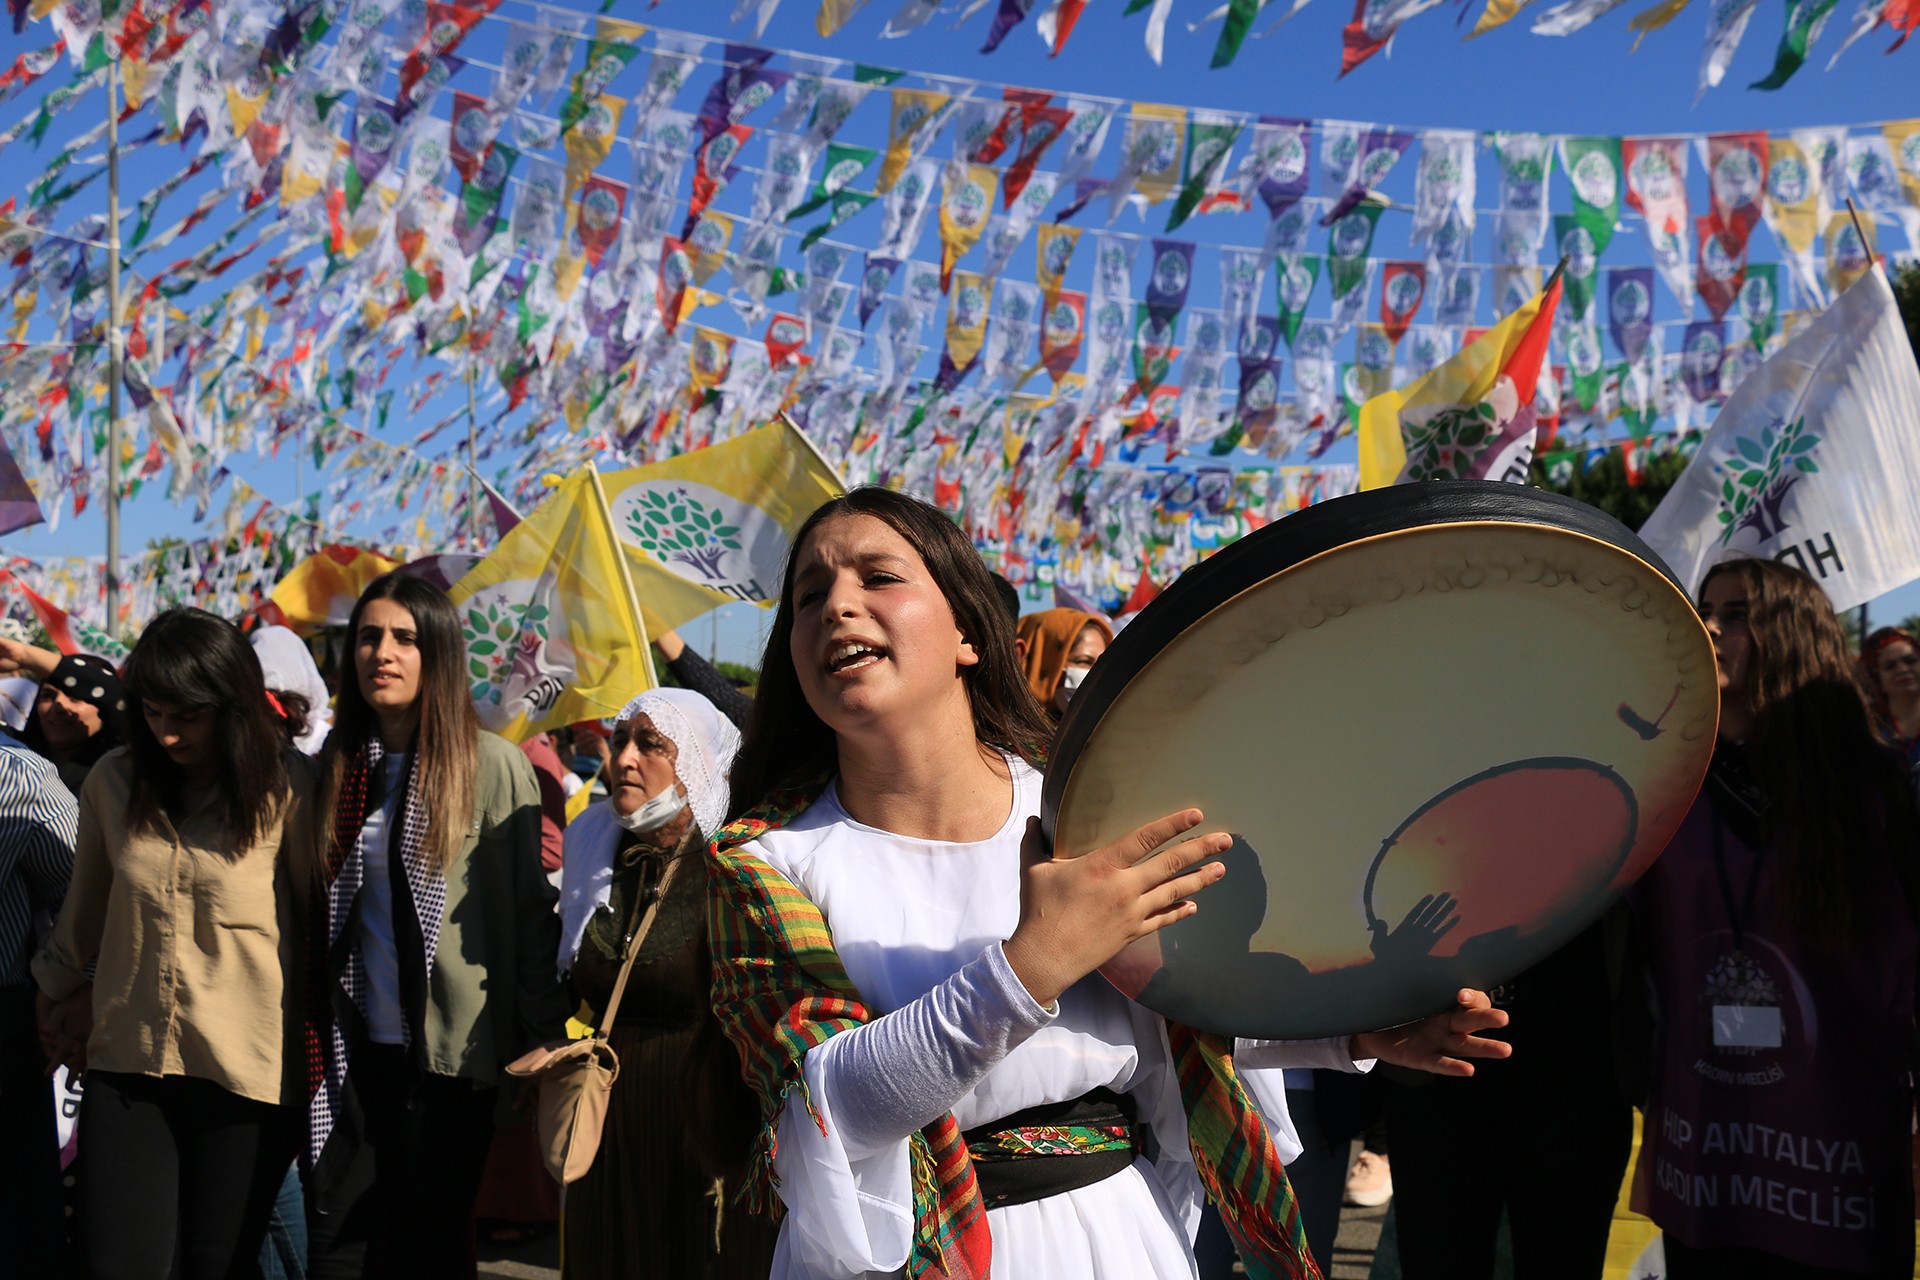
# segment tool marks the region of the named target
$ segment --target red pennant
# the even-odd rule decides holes
[[[472,182],[482,163],[498,129],[488,113],[486,99],[469,93],[455,92],[453,96],[452,119],[449,138],[449,153],[453,166],[465,182]]]
[[[1746,268],[1746,236],[1739,236],[1737,255],[1730,251],[1730,236],[1717,215],[1709,214],[1695,217],[1697,258],[1696,287],[1702,301],[1715,321],[1720,321],[1739,295],[1744,284]]]
[[[598,267],[619,233],[627,190],[625,184],[596,175],[584,183],[579,196],[579,215],[576,225],[577,234],[586,257],[591,265]]]
[[[692,280],[692,259],[683,240],[667,236],[663,241],[659,283],[657,295],[662,320],[668,333],[674,333],[679,321],[684,295]]]
[[[1767,133],[1757,132],[1711,134],[1708,139],[1708,173],[1712,213],[1719,220],[1721,237],[1727,257],[1745,262],[1748,236],[1761,219],[1761,205],[1767,186],[1769,147]]]
[[[1382,273],[1381,294],[1381,323],[1390,341],[1396,345],[1401,340],[1424,299],[1426,284],[1426,267],[1424,262],[1401,262],[1387,263]]]
[[[771,367],[779,369],[794,359],[805,341],[805,323],[801,318],[787,313],[776,313],[770,321],[764,338]]]

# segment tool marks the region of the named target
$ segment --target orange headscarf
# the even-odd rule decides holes
[[[1092,625],[1110,644],[1114,636],[1110,624],[1098,615],[1066,608],[1055,608],[1022,617],[1018,622],[1017,635],[1026,645],[1024,673],[1036,698],[1052,713],[1052,701],[1060,685],[1069,654],[1084,628]]]

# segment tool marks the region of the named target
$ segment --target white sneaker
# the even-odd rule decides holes
[[[1345,1185],[1344,1202],[1351,1206],[1371,1208],[1383,1205],[1392,1197],[1392,1181],[1388,1155],[1363,1150],[1354,1164]]]

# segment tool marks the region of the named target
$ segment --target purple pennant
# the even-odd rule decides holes
[[[1259,195],[1268,208],[1270,218],[1275,217],[1307,194],[1310,188],[1312,151],[1310,122],[1288,118],[1262,116],[1259,123],[1264,126],[1276,126],[1294,131],[1300,149],[1297,159],[1298,173],[1292,172],[1295,160],[1289,159],[1284,172],[1278,175],[1271,173],[1261,180]]]
[[[391,106],[372,100],[353,118],[353,138],[351,146],[351,161],[363,189],[369,189],[387,165],[398,142],[400,125]]]
[[[1362,137],[1350,186],[1321,220],[1322,226],[1332,226],[1353,209],[1384,181],[1386,175],[1398,161],[1410,144],[1412,135],[1405,132],[1375,128],[1369,130]]]
[[[1726,348],[1725,341],[1726,327],[1723,321],[1700,321],[1689,324],[1685,332],[1682,351],[1682,375],[1689,393],[1697,403],[1705,403],[1713,399],[1720,391],[1720,369]]]
[[[1609,328],[1616,346],[1628,362],[1637,362],[1647,346],[1652,331],[1653,275],[1651,266],[1628,268],[1610,268],[1607,274]]]
[[[1071,200],[1054,218],[1054,222],[1065,223],[1085,208],[1090,201],[1106,192],[1111,184],[1111,179],[1087,177],[1077,180]]]
[[[1150,313],[1160,320],[1169,319],[1184,307],[1191,281],[1194,244],[1190,242],[1155,239],[1153,243],[1153,257],[1145,304]]]
[[[788,78],[788,73],[767,72],[763,66],[772,56],[772,51],[743,45],[727,44],[724,53],[725,68],[710,89],[698,115],[702,146],[734,123],[734,111],[751,89],[757,97],[771,97]],[[756,104],[751,103],[741,112],[742,116]],[[758,90],[764,86],[764,95]]]
[[[44,521],[44,515],[29,485],[4,441],[0,439],[0,534],[9,533]]]
[[[1238,395],[1238,411],[1242,423],[1249,426],[1270,421],[1277,410],[1282,360],[1276,357],[1257,360],[1241,359]]]
[[[887,288],[901,264],[898,258],[879,256],[870,253],[865,256],[861,279],[858,307],[859,324],[864,329],[871,315],[880,304]]]
[[[1009,32],[1026,18],[1032,7],[1034,0],[1001,0],[985,44],[980,52],[989,53],[994,51]]]
[[[1281,329],[1279,318],[1275,316],[1262,316],[1253,320],[1239,336],[1237,355],[1242,364],[1263,363],[1271,359],[1276,351]]]

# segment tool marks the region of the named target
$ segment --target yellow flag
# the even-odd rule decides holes
[[[1920,210],[1920,118],[1883,123],[1881,130],[1889,148],[1904,196],[1909,206]]]
[[[1825,253],[1828,285],[1836,298],[1843,293],[1871,267],[1878,256],[1876,228],[1870,218],[1862,219],[1858,227],[1848,212],[1836,212],[1830,216],[1825,233]]]
[[[655,685],[648,640],[633,601],[632,584],[610,522],[600,479],[590,466],[567,477],[481,561],[456,582],[451,594],[461,616],[476,711],[487,728],[517,743],[543,730],[583,720],[612,717],[634,695]]]
[[[947,351],[956,370],[969,369],[983,346],[995,278],[971,272],[957,272],[954,278],[954,286],[950,293],[946,332]]]
[[[1036,246],[1037,256],[1036,279],[1041,288],[1046,310],[1051,310],[1063,288],[1064,278],[1081,234],[1081,228],[1052,223],[1041,226],[1036,233]]]
[[[587,783],[567,799],[564,807],[565,824],[569,825],[592,804],[594,797],[592,783]]]
[[[784,418],[720,444],[605,477],[614,530],[624,548],[650,635],[674,628],[719,606],[740,600],[771,607],[779,592],[792,534],[818,506],[845,490],[839,478],[800,431]]]
[[[1772,228],[1789,250],[1797,254],[1808,252],[1819,234],[1818,209],[1821,193],[1817,179],[1818,173],[1799,144],[1789,136],[1769,137],[1769,178],[1766,190]]]
[[[955,158],[945,169],[939,219],[940,238],[942,243],[941,282],[945,289],[952,276],[955,263],[969,251],[984,232],[998,186],[999,172],[989,165],[968,165]]]
[[[563,205],[565,209],[565,232],[570,235],[578,218],[578,206],[574,199],[575,194],[599,165],[607,159],[617,138],[619,122],[626,105],[625,99],[603,94],[584,114],[578,124],[566,134],[564,143],[567,158]]]
[[[1475,25],[1466,38],[1472,39],[1503,25],[1517,15],[1532,0],[1488,0],[1486,6]]]
[[[330,545],[300,561],[273,589],[270,599],[284,617],[285,625],[304,636],[327,626],[345,626],[361,592],[377,578],[399,567],[399,562],[365,549],[341,545]]]
[[[1544,293],[1536,295],[1455,356],[1406,387],[1372,396],[1361,408],[1357,430],[1361,489],[1371,489],[1419,478],[1503,478],[1522,451],[1530,459],[1533,439],[1531,405],[1561,289],[1556,278]],[[1409,433],[1418,437],[1410,475]]]
[[[898,180],[912,158],[916,137],[942,115],[942,108],[949,102],[949,95],[928,90],[894,89],[892,93],[889,140],[875,190],[881,194],[888,192]]]
[[[1136,181],[1135,190],[1144,197],[1149,206],[1163,202],[1172,192],[1180,177],[1182,149],[1179,142],[1186,129],[1187,113],[1184,107],[1137,102],[1132,105],[1132,115],[1135,120],[1163,120],[1170,123],[1173,145],[1158,148],[1147,160]]]
[[[1637,32],[1634,48],[1638,48],[1640,42],[1648,32],[1662,28],[1673,20],[1692,0],[1661,0],[1661,2],[1634,16],[1629,23],[1630,29]]]
[[[726,264],[727,250],[735,225],[733,216],[710,209],[702,212],[687,242],[693,277],[696,284],[703,285]]]

